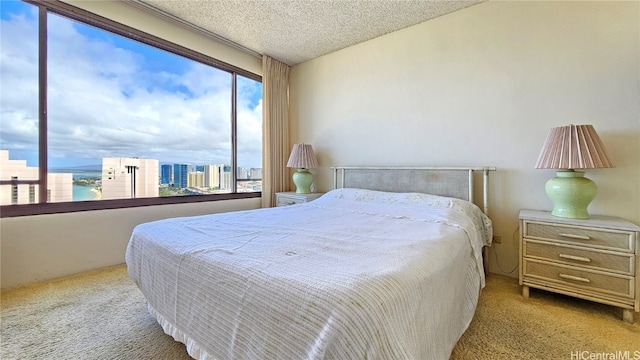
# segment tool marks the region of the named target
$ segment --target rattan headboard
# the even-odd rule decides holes
[[[334,188],[357,188],[393,192],[417,192],[457,198],[473,202],[474,195],[473,171],[483,171],[483,192],[484,212],[488,214],[488,171],[495,171],[496,167],[333,167],[334,177]]]

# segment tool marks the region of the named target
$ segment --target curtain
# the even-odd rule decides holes
[[[263,55],[263,74],[262,78],[263,86],[263,148],[262,152],[263,156],[262,193],[262,207],[270,207],[275,206],[275,193],[285,191],[289,182],[289,171],[286,165],[290,151],[289,138],[289,77],[290,67],[285,64],[267,56]]]

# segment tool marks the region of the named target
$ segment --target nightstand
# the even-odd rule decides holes
[[[592,215],[590,219],[569,219],[552,216],[549,212],[528,210],[522,210],[519,215],[520,223],[519,282],[522,287],[522,296],[528,299],[530,287],[546,290],[619,307],[623,309],[623,320],[633,323],[634,311],[640,313],[640,227],[622,218]]]
[[[294,192],[276,192],[276,206],[285,206],[303,203],[309,202],[318,198],[324,194],[322,193],[317,193],[301,194]]]

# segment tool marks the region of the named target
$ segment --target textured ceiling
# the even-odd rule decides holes
[[[256,55],[265,54],[291,65],[300,63],[439,16],[479,3],[485,0],[459,0],[453,1],[427,0],[134,0],[133,3],[147,10],[189,26],[193,26],[215,36],[226,40]]]

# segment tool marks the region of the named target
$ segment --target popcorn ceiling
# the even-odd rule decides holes
[[[288,64],[293,65],[387,34],[484,1],[485,0],[451,1],[435,1],[413,0],[404,1],[384,0],[339,0],[333,1],[311,0],[135,0],[138,4],[142,4],[146,10],[163,13],[198,27],[259,54],[265,54]]]

